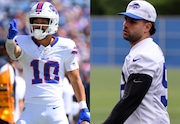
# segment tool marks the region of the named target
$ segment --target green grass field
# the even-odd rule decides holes
[[[109,114],[112,109],[119,99],[119,95],[120,93],[119,89],[121,72],[121,67],[103,67],[91,66],[91,115],[91,124],[101,124],[106,118]],[[171,124],[180,124],[180,69],[168,69],[168,111],[170,116]]]

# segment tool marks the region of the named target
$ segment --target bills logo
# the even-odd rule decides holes
[[[141,7],[140,6],[138,3],[133,3],[135,4],[129,5],[129,8],[133,9],[137,9]]]
[[[56,9],[53,5],[50,5],[49,7],[51,10],[57,14],[58,14],[57,10]]]

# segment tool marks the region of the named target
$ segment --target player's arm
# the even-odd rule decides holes
[[[79,103],[81,111],[80,109],[80,117],[78,121],[78,124],[80,124],[85,121],[90,122],[90,113],[88,107],[87,109],[86,99],[84,86],[83,86],[81,78],[80,79],[79,69],[78,69],[71,71],[67,72],[67,75],[71,83],[75,93],[75,95]]]
[[[16,21],[14,20],[10,22],[10,26],[8,32],[8,34],[5,46],[6,46],[6,49],[8,54],[11,59],[16,60],[16,57],[17,59],[20,55],[22,51],[22,49],[17,45],[16,44],[13,40],[16,35],[18,32],[16,24]]]
[[[81,80],[79,73],[79,69],[78,69],[71,71],[67,72],[67,75],[71,83],[75,93],[76,97],[78,101],[78,102],[83,101],[87,100],[86,99],[85,96],[85,92],[84,87]]]
[[[127,81],[123,97],[115,106],[112,111],[108,118],[102,123],[104,124],[123,124],[128,117],[134,112],[139,105],[143,99],[149,88],[152,82],[152,77],[148,75],[144,74],[131,74],[128,79],[128,83]]]

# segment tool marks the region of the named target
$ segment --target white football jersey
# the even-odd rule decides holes
[[[25,104],[26,103],[40,104],[51,105],[62,105],[63,103],[62,92],[63,92],[62,85],[63,87],[63,82],[65,71],[70,71],[79,68],[78,61],[77,63],[76,57],[77,49],[75,43],[71,40],[66,38],[58,37],[54,37],[54,41],[49,45],[45,47],[37,43],[33,38],[33,37],[25,35],[20,35],[15,38],[15,42],[22,48],[22,52],[18,59],[19,59],[19,61],[23,67],[23,74],[26,84]]]
[[[147,38],[132,47],[128,55],[126,56],[124,64],[122,69],[121,84],[121,88],[120,86],[121,92],[121,99],[124,93],[124,89],[127,82],[129,75],[135,73],[146,74],[152,77],[152,83],[149,89],[138,108],[131,114],[125,122],[124,124],[170,124],[168,112],[167,114],[167,73],[165,65],[165,60],[162,51],[159,47],[153,40],[152,38]]]

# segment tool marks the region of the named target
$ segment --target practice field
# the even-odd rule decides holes
[[[121,72],[121,67],[108,67],[102,66],[104,67],[95,66],[91,66],[91,83],[90,87],[91,91],[91,124],[101,124],[106,118],[109,114],[112,109],[119,99],[119,93],[120,95],[119,88]],[[171,69],[171,67],[168,71],[168,111],[170,116],[171,122],[171,124],[180,124],[180,69]]]

